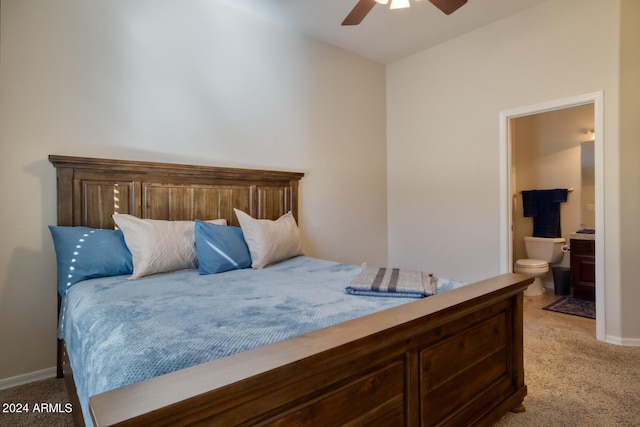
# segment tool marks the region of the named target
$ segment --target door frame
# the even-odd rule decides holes
[[[513,271],[513,231],[512,216],[513,212],[512,175],[512,145],[510,127],[510,119],[588,104],[594,104],[594,110],[595,202],[595,218],[597,234],[596,245],[596,283],[604,284],[605,270],[605,262],[604,243],[606,237],[604,223],[604,146],[603,132],[604,128],[603,119],[603,91],[586,94],[518,108],[499,112],[500,140],[499,145],[500,167],[500,228],[501,232],[500,241],[500,270],[504,273]],[[605,328],[605,291],[604,286],[596,286],[596,339],[606,341]]]

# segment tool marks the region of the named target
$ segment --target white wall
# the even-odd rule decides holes
[[[621,246],[621,280],[623,284],[620,298],[622,305],[620,319],[623,337],[640,337],[640,319],[637,313],[640,300],[640,286],[637,281],[640,276],[640,264],[637,259],[640,252],[640,175],[639,161],[640,157],[640,91],[640,32],[640,0],[623,0],[621,10],[621,42],[620,127],[620,181],[621,221],[620,226]]]
[[[0,62],[0,184],[2,193],[0,263],[0,380],[55,366],[56,321],[55,258],[47,224],[55,224],[55,172],[46,157],[53,154],[290,170],[306,172],[301,185],[300,221],[306,254],[351,263],[387,264],[385,113],[385,67],[295,34],[211,0],[3,0],[2,5]]]
[[[433,270],[437,274],[468,281],[500,274],[500,243],[499,121],[499,112],[599,91],[604,93],[604,140],[606,308],[606,333],[609,340],[623,337],[622,318],[625,325],[624,336],[640,339],[640,319],[631,304],[622,305],[622,294],[637,288],[636,279],[621,282],[620,251],[620,217],[632,218],[636,205],[621,210],[619,113],[619,74],[620,0],[550,0],[542,4],[458,38],[389,65],[387,70],[389,231],[389,263],[395,265]]]

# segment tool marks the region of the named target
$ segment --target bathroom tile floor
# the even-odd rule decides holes
[[[554,294],[553,290],[547,289],[543,295],[531,297],[524,296],[524,322],[533,322],[550,327],[555,328],[583,332],[595,338],[596,332],[596,324],[595,320],[572,315],[543,310],[542,308],[556,300],[563,297]]]

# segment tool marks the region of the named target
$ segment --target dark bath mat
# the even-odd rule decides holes
[[[578,299],[571,297],[563,297],[544,307],[543,309],[556,312],[589,318],[594,319],[596,318],[595,302]]]

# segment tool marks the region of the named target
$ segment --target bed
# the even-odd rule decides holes
[[[200,364],[196,350],[194,364],[91,396],[84,405],[94,425],[246,425],[379,425],[384,426],[491,425],[509,410],[521,410],[526,391],[523,368],[522,291],[533,281],[525,275],[506,274],[413,301],[376,297],[352,297],[368,308],[353,308],[349,320],[324,314],[325,323],[287,333],[272,343],[240,347],[230,354]],[[234,207],[255,218],[275,220],[289,213],[298,218],[298,185],[303,173],[59,156],[50,155],[49,159],[57,169],[58,225],[113,230],[113,213],[158,220],[183,221],[214,218],[223,219],[230,225],[239,225]],[[283,284],[290,270],[303,269],[308,277],[329,283],[339,276],[342,284],[361,268],[297,255],[289,260],[256,272],[272,276],[273,282]],[[64,377],[75,409],[81,406],[75,380],[94,368],[75,362],[72,366],[64,339],[58,341],[58,377]],[[113,290],[128,283],[125,276],[86,280],[71,293],[78,301],[88,299],[90,287]],[[179,271],[177,280],[182,282],[192,275],[198,284],[210,279],[193,271]],[[253,280],[253,269],[232,272],[239,284]],[[101,378],[115,377],[121,362],[115,362],[110,374],[101,372]],[[74,409],[74,423],[84,425],[83,412]],[[333,294],[326,307],[339,306],[333,298],[342,299]],[[99,308],[85,308],[85,313],[98,313]],[[225,272],[210,280],[229,277]],[[307,293],[300,292],[299,299],[309,298]],[[319,293],[309,300],[324,299]],[[159,275],[166,282],[170,275]],[[61,318],[74,316],[63,312]],[[59,308],[65,307],[59,296]]]

